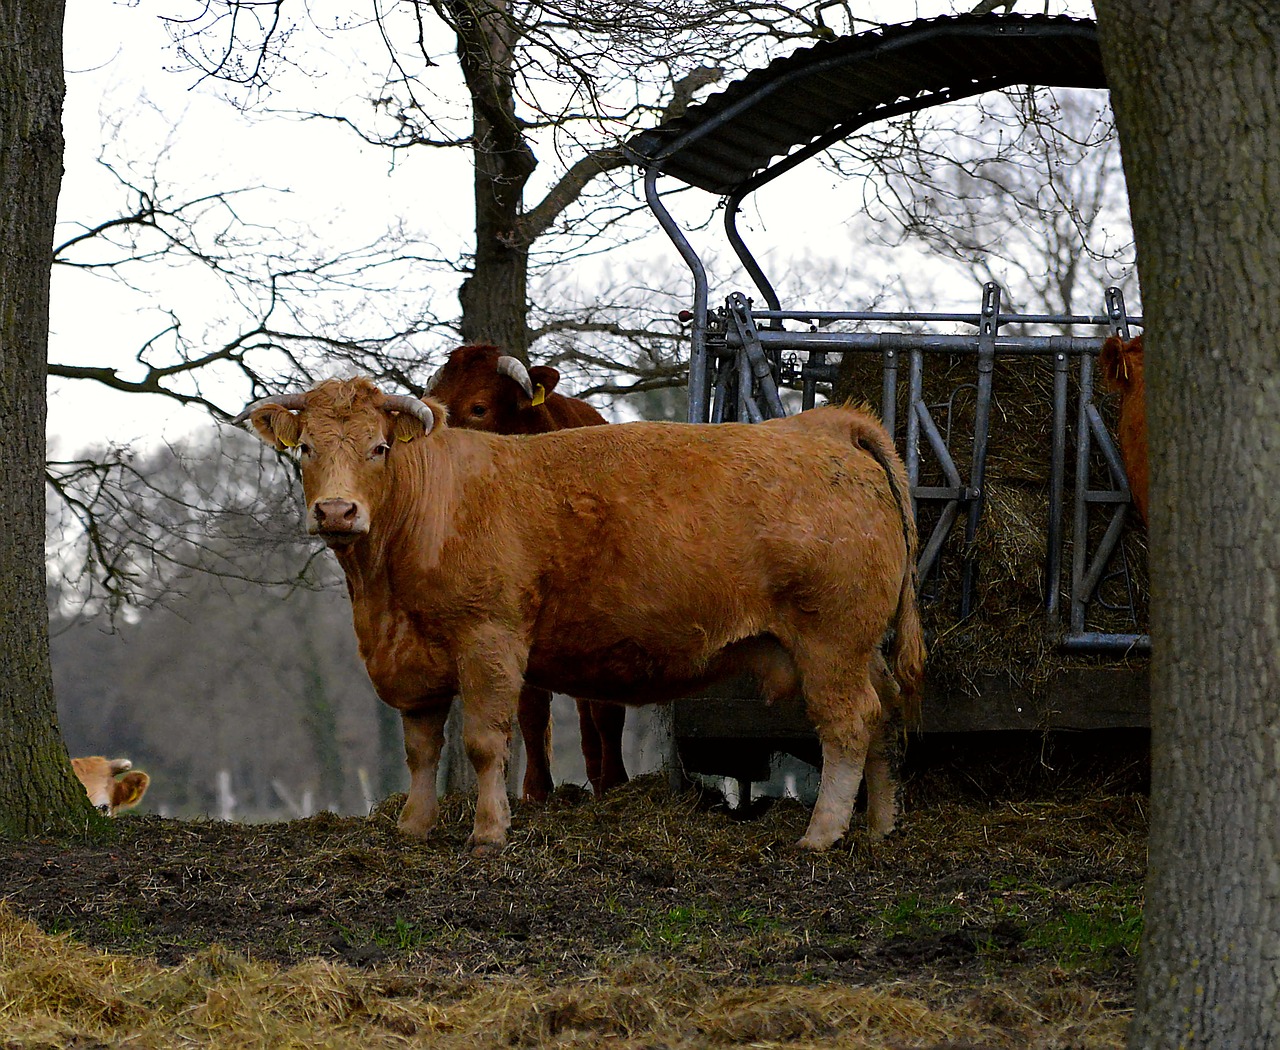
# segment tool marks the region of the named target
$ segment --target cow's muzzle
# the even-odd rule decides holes
[[[342,547],[350,544],[365,534],[368,529],[367,518],[361,513],[359,505],[353,501],[342,499],[324,499],[316,502],[312,507],[313,521],[311,531],[321,537],[329,547]]]

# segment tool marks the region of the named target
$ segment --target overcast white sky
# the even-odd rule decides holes
[[[190,192],[260,184],[290,191],[260,198],[258,219],[307,225],[319,240],[351,244],[404,218],[446,251],[464,252],[471,242],[470,174],[462,156],[450,161],[436,150],[389,167],[387,153],[331,125],[246,117],[225,101],[212,85],[195,85],[193,74],[170,72],[173,56],[156,12],[182,10],[181,1],[132,5],[100,0],[69,0],[66,32],[67,90],[64,117],[67,148],[57,241],[73,236],[79,223],[95,223],[111,216],[120,192],[97,162],[107,126],[119,124],[119,151],[146,161],[165,148],[164,170]],[[133,351],[164,325],[155,308],[166,296],[203,294],[198,286],[182,283],[132,292],[104,279],[55,267],[50,359],[62,364],[115,365],[129,377]],[[178,437],[212,424],[205,412],[176,409],[161,398],[113,394],[90,382],[54,382],[50,389],[49,434],[54,447],[67,452],[91,441],[144,441]],[[830,234],[831,196],[844,194],[843,213],[849,212],[848,191],[834,185],[834,177],[812,165],[814,177],[802,194],[788,178],[786,228]],[[290,107],[362,96],[365,82],[331,76],[319,78],[296,77],[288,82]],[[949,11],[950,3],[894,3],[879,4],[894,21]],[[656,226],[651,251],[679,266],[678,257]],[[1089,4],[1054,4],[1054,9],[1088,14]],[[344,47],[343,34],[335,34],[332,47]]]

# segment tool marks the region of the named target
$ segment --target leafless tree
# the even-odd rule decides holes
[[[864,203],[881,245],[890,248],[913,244],[957,265],[959,271],[980,282],[996,280],[1020,308],[1070,313],[1085,306],[1099,308],[1101,293],[1086,277],[1126,283],[1134,275],[1134,252],[1117,137],[1105,93],[1044,88],[1006,91],[980,97],[975,104],[921,111],[854,138],[834,158],[835,167],[844,174],[866,174]]]
[[[620,143],[641,128],[681,113],[699,89],[802,42],[863,26],[844,2],[731,4],[719,0],[601,3],[572,0],[417,0],[377,3],[367,16],[331,19],[320,7],[293,17],[280,6],[221,0],[204,4],[198,18],[168,21],[179,54],[188,67],[234,86],[242,103],[262,103],[287,67],[309,61],[319,66],[318,49],[298,50],[295,37],[335,40],[337,33],[366,33],[367,100],[342,112],[323,113],[288,107],[300,119],[338,121],[360,138],[398,153],[422,149],[463,150],[474,166],[475,242],[460,289],[462,340],[495,342],[522,357],[541,336],[566,333],[577,321],[588,341],[599,321],[550,315],[532,303],[531,276],[607,250],[631,234],[640,196],[628,188],[633,175]]]

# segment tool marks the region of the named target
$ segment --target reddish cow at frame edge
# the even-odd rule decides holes
[[[429,380],[423,393],[446,405],[449,425],[501,434],[538,434],[608,423],[590,403],[555,392],[561,374],[553,367],[540,365],[530,368],[492,344],[466,345],[453,350],[444,364]],[[622,705],[576,699],[582,751],[589,782],[596,797],[628,780],[621,749],[626,710]],[[552,792],[551,692],[526,684],[519,699],[518,718],[527,756],[522,791],[524,801],[543,803]]]
[[[1106,340],[1099,355],[1099,368],[1107,387],[1120,394],[1119,420],[1117,437],[1121,456],[1127,475],[1135,510],[1145,525],[1148,521],[1149,486],[1147,415],[1145,400],[1144,351],[1142,334],[1127,343],[1114,334]]]

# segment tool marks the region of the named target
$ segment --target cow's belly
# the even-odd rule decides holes
[[[601,645],[570,644],[531,650],[526,679],[533,684],[582,699],[603,700],[627,704],[660,702],[687,695],[729,675],[748,673],[756,679],[767,699],[774,700],[798,690],[798,678],[791,658],[772,635],[754,635],[716,647],[706,645],[707,635],[699,633],[702,643],[659,647],[643,645],[629,638]]]

